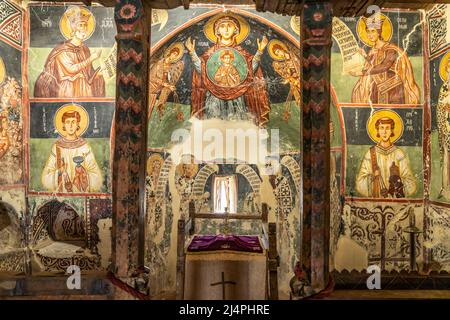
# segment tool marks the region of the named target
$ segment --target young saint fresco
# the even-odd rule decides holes
[[[102,185],[102,175],[92,150],[89,145],[81,136],[88,126],[88,117],[87,113],[81,106],[74,104],[69,104],[61,107],[57,112],[55,116],[55,126],[61,136],[53,146],[49,157],[42,173],[42,184],[48,190],[58,192],[95,192],[100,190]]]
[[[402,198],[414,194],[416,190],[416,180],[412,173],[407,155],[401,149],[394,145],[394,142],[402,136],[403,126],[402,120],[399,115],[390,110],[381,110],[373,114],[369,120],[367,129],[370,136],[377,144],[369,149],[364,156],[359,172],[356,179],[356,189],[363,197],[384,198]]]

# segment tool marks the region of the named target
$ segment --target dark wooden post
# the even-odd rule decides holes
[[[326,2],[314,3],[306,1],[301,18],[302,33],[301,37],[302,45],[302,90],[303,104],[302,109],[303,157],[303,216],[302,249],[301,256],[303,268],[311,282],[312,287],[316,293],[325,288],[329,280],[329,242],[330,198],[330,136],[329,132],[330,112],[330,62],[332,17],[331,4]]]
[[[176,273],[177,271],[176,278],[176,300],[184,300],[184,293],[185,271],[185,236],[186,232],[185,227],[185,219],[178,219],[177,238],[177,258]]]
[[[116,107],[114,125],[112,176],[113,223],[112,228],[113,241],[112,250],[112,270],[117,277],[131,277],[135,270],[143,265],[144,249],[144,223],[145,179],[147,116],[147,81],[149,38],[149,30],[141,0],[120,0],[115,7],[115,20],[118,32],[116,37],[118,54],[117,59],[117,78]]]
[[[268,260],[269,278],[269,300],[278,300],[278,273],[279,259],[277,249],[277,240],[276,227],[276,223],[269,223],[268,227],[269,231],[269,240],[268,238],[269,244]]]
[[[189,203],[189,213],[190,227],[189,234],[192,235],[195,233],[195,204],[194,200],[191,200]]]

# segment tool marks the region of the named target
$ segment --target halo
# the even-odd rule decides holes
[[[402,136],[404,127],[402,119],[399,114],[394,111],[390,110],[378,110],[371,115],[368,119],[366,128],[369,136],[374,142],[379,143],[380,139],[377,135],[377,131],[375,127],[375,123],[382,118],[389,118],[393,120],[395,127],[393,131],[393,136],[391,139],[392,143],[396,141]]]
[[[147,174],[150,175],[153,173],[153,168],[154,170],[153,163],[156,161],[160,162],[160,164],[164,163],[164,159],[162,157],[159,153],[154,153],[148,158],[147,163],[147,167],[146,165],[147,170]]]
[[[190,179],[194,177],[197,173],[199,169],[198,165],[195,161],[195,157],[192,155],[183,155],[180,162],[176,167],[175,171],[177,175],[181,176],[185,175],[185,173],[183,169],[183,165],[186,165],[191,166],[192,170],[189,175],[186,175],[187,178]]]
[[[0,56],[0,84],[2,84],[5,78],[6,74],[6,69],[2,58]]]
[[[447,77],[446,66],[450,58],[450,52],[447,52],[443,57],[439,65],[439,73],[440,77],[444,82],[447,81]]]
[[[286,45],[286,44],[281,41],[277,39],[274,39],[270,41],[268,47],[268,51],[271,57],[275,60],[281,61],[286,59],[277,55],[276,55],[273,49],[274,45],[277,44],[281,46],[287,53],[288,49]]]
[[[359,38],[363,43],[369,46],[373,46],[375,44],[369,40],[367,35],[366,26],[366,17],[361,17],[358,21],[356,30]],[[393,33],[393,29],[392,24],[389,18],[385,15],[381,13],[379,18],[383,20],[382,27],[382,32],[381,36],[384,41],[388,42],[391,38]]]
[[[68,40],[72,38],[71,33],[73,32],[72,31],[68,18],[67,19],[68,14],[78,10],[85,14],[90,16],[87,23],[87,31],[88,35],[87,36],[84,40],[85,41],[91,37],[95,29],[95,18],[91,11],[88,9],[84,7],[74,6],[70,6],[65,12],[61,18],[59,23],[60,29],[61,34]]]
[[[298,35],[300,35],[300,16],[292,16],[291,20],[290,21],[290,25],[293,31]]]
[[[236,37],[236,43],[238,44],[245,40],[249,33],[249,25],[247,21],[242,17],[236,14],[232,13],[223,13],[214,16],[208,20],[204,27],[204,32],[207,38],[212,42],[217,43],[217,37],[214,32],[214,26],[215,22],[221,18],[228,16],[232,17],[238,20],[240,27],[240,31]]]
[[[62,106],[56,111],[54,119],[55,128],[62,137],[66,137],[66,133],[63,129],[62,116],[65,112],[77,111],[80,115],[80,121],[79,128],[76,132],[78,137],[82,135],[87,129],[89,124],[89,117],[87,111],[81,106],[77,104],[69,103],[71,104],[66,104]]]
[[[175,42],[165,49],[164,52],[163,56],[166,57],[167,54],[175,47],[179,49],[179,53],[176,58],[172,61],[172,63],[176,62],[183,56],[184,52],[184,46],[182,42]]]

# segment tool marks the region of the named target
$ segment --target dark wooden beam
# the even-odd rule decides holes
[[[145,190],[147,130],[147,101],[148,93],[147,80],[149,41],[149,30],[144,9],[141,0],[126,0],[115,4],[115,17],[117,29],[117,44],[116,109],[114,119],[114,127],[113,144],[114,156],[112,172],[112,192],[113,214],[112,235],[113,239],[112,258],[112,270],[116,277],[121,278],[131,277],[143,267],[144,240]]]
[[[302,120],[303,158],[302,162],[303,172],[302,244],[301,260],[302,268],[307,276],[314,291],[318,292],[327,287],[329,280],[329,239],[330,205],[330,135],[329,127],[330,119],[330,77],[331,33],[332,9],[330,3],[311,3],[307,2],[304,6],[301,18],[302,61],[302,96],[303,100],[302,111]]]

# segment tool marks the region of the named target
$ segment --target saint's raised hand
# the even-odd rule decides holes
[[[185,43],[185,45],[188,50],[188,51],[192,53],[194,51],[195,47],[195,42],[197,41],[193,40],[192,42],[191,37],[188,37],[188,38]]]
[[[263,51],[267,45],[268,43],[268,38],[265,36],[264,35],[261,41],[258,38],[257,41],[258,49],[259,51]]]

